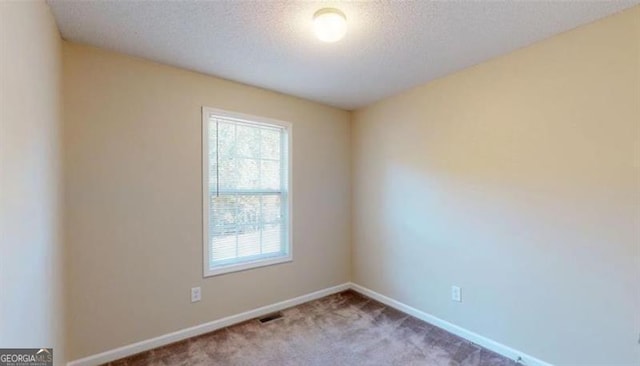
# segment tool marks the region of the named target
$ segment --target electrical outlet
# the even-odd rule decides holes
[[[191,289],[191,302],[197,302],[201,300],[201,288],[199,287],[195,287]]]
[[[451,289],[451,297],[452,301],[461,302],[461,288],[457,286],[452,286]]]

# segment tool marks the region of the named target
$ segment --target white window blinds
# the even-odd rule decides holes
[[[203,120],[207,149],[205,158],[206,188],[205,217],[206,215],[207,239],[205,245],[205,276],[276,263],[290,259],[288,216],[289,212],[288,177],[288,129],[284,126],[229,117],[221,113],[205,112]]]

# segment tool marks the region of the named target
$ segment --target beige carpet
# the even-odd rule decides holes
[[[253,320],[111,363],[111,365],[236,365],[240,366],[267,365],[422,365],[445,366],[510,366],[516,363],[433,326],[351,291],[347,291],[284,310],[282,318],[265,323]]]

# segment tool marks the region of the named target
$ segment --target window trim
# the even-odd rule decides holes
[[[293,198],[292,175],[292,158],[293,154],[292,145],[292,124],[284,121],[203,106],[202,111],[202,124],[201,128],[202,140],[202,210],[203,218],[202,222],[203,268],[203,278],[241,271],[293,261],[292,202]],[[288,248],[286,256],[280,256],[273,258],[262,258],[251,261],[221,266],[213,269],[209,268],[209,206],[209,156],[208,131],[210,115],[216,115],[226,119],[233,120],[241,123],[258,124],[283,127],[287,146],[287,188],[286,192],[287,215],[286,219],[288,240],[287,241]]]

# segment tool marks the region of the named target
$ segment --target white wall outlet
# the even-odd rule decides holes
[[[201,288],[199,287],[193,287],[195,288],[191,288],[191,302],[197,302],[201,300]]]
[[[451,289],[451,297],[452,301],[460,302],[462,301],[461,296],[461,288],[457,286],[452,286]]]

